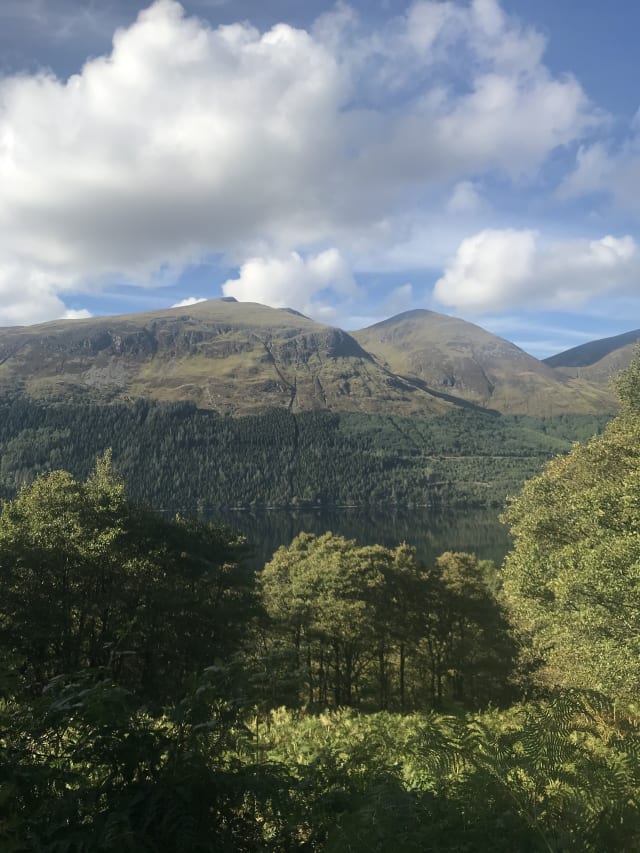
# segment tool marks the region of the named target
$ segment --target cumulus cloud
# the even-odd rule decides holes
[[[567,199],[605,190],[614,170],[614,162],[604,144],[600,142],[587,146],[580,146],[577,153],[575,169],[563,179],[556,193],[559,198]]]
[[[33,269],[25,269],[16,264],[0,265],[0,326],[28,324],[43,322],[53,318],[76,319],[92,316],[85,310],[72,310],[67,308],[57,292],[49,277]]]
[[[603,193],[612,197],[622,208],[636,213],[640,212],[640,123],[639,112],[632,125],[631,134],[616,147],[600,141],[587,145],[580,146],[577,153],[575,169],[562,182],[556,194],[563,200],[585,196],[594,193]]]
[[[206,297],[193,297],[193,296],[184,299],[176,303],[171,306],[173,308],[187,307],[202,302],[207,301]]]
[[[507,17],[496,0],[417,2],[379,31],[366,31],[344,4],[308,32],[281,23],[263,34],[246,23],[216,28],[187,14],[175,0],[156,0],[131,26],[116,31],[111,54],[88,61],[78,74],[63,81],[46,72],[0,79],[0,278],[6,318],[30,321],[35,314],[61,315],[66,293],[97,289],[113,275],[143,286],[166,267],[176,270],[213,252],[240,262],[255,255],[257,245],[290,268],[297,253],[360,241],[449,182],[460,185],[491,169],[515,178],[536,171],[553,149],[579,138],[597,119],[578,82],[570,77],[554,78],[541,62],[544,39]],[[6,285],[17,269],[41,308],[21,308],[22,294]],[[263,287],[264,298],[284,299],[281,286]],[[257,264],[251,259],[241,268],[241,284]],[[300,301],[294,289],[284,301]]]
[[[224,295],[242,301],[257,302],[276,307],[292,307],[303,312],[326,317],[334,315],[332,311],[327,312],[327,306],[315,299],[321,292],[330,290],[333,294],[343,298],[355,295],[357,287],[349,268],[344,259],[336,249],[332,248],[305,259],[295,251],[284,257],[252,258],[242,264],[238,279],[229,279],[222,286]]]
[[[442,277],[435,283],[434,296],[441,303],[458,309],[479,312],[502,310],[528,304],[559,308],[572,308],[594,297],[610,292],[622,292],[636,286],[639,269],[637,245],[631,236],[606,236],[597,240],[566,240],[544,245],[534,230],[485,230],[462,241],[455,256]]]

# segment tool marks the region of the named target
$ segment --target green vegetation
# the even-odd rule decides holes
[[[470,554],[445,553],[429,571],[417,565],[414,550],[403,544],[392,551],[379,546],[357,547],[356,543],[329,533],[321,537],[301,534],[287,547],[281,547],[258,578],[268,620],[262,632],[264,646],[281,671],[269,666],[268,681],[273,685],[281,678],[295,687],[291,700],[309,707],[354,706],[371,710],[440,707],[452,701],[474,709],[505,698],[516,652],[508,637],[506,621],[489,585],[495,571],[491,563],[481,564]]]
[[[216,298],[191,306],[117,317],[101,317],[0,329],[0,395],[59,402],[124,403],[136,397],[166,402],[193,401],[199,408],[236,416],[259,414],[273,407],[298,413],[316,411],[372,413],[432,417],[463,407],[542,416],[616,411],[616,402],[606,383],[613,363],[628,365],[628,349],[616,349],[586,376],[568,376],[563,368],[554,370],[503,339],[465,321],[427,311],[408,312],[351,335],[340,329],[326,326],[289,310]]]
[[[587,376],[576,377],[554,370],[508,341],[490,333],[478,326],[460,319],[422,309],[402,313],[353,334],[362,347],[400,376],[416,384],[450,395],[451,399],[469,402],[505,413],[523,413],[540,416],[584,412],[615,411],[615,400],[608,388],[608,374],[604,364]],[[616,349],[623,346],[627,339],[611,343],[612,357],[623,360],[621,366],[628,364],[630,353]]]
[[[517,493],[525,479],[536,474],[554,454],[569,450],[573,440],[582,440],[603,429],[607,416],[578,415],[539,419],[525,416],[501,416],[462,410],[428,420],[377,415],[314,413],[294,415],[284,410],[235,419],[200,410],[190,403],[161,404],[144,401],[114,405],[50,405],[19,399],[0,404],[0,497],[13,497],[20,486],[31,481],[37,473],[63,468],[80,477],[87,477],[96,457],[111,446],[115,465],[125,478],[132,498],[157,509],[239,506],[369,505],[426,506],[502,506],[506,495]]]
[[[640,569],[640,361],[636,361],[617,381],[624,410],[601,436],[574,448],[568,456],[554,460],[541,475],[528,482],[519,498],[513,502],[506,515],[516,544],[505,565],[505,591],[519,628],[531,636],[533,654],[545,661],[540,676],[546,682],[599,690],[624,702],[637,702],[640,673],[640,605],[638,598]]]
[[[220,695],[220,686],[208,678],[160,721],[137,709],[128,694],[108,683],[58,683],[27,708],[11,707],[2,713],[5,753],[0,767],[3,795],[0,811],[0,837],[3,850],[138,851],[369,851],[479,851],[636,851],[640,840],[638,734],[606,724],[607,707],[569,694],[502,713],[491,712],[472,718],[431,715],[356,714],[347,710],[302,717],[284,710],[271,712],[252,733],[241,721],[250,717]]]
[[[640,357],[619,381],[623,412],[599,436],[548,464],[506,511],[516,540],[503,572],[469,554],[445,553],[431,565],[421,565],[410,547],[360,546],[339,536],[303,534],[277,552],[257,577],[245,568],[242,544],[225,529],[190,520],[164,521],[128,499],[108,452],[80,479],[65,471],[46,472],[4,504],[0,524],[0,849],[16,853],[114,851],[269,853],[344,851],[552,851],[636,851],[640,845],[640,766],[638,636]],[[393,442],[391,430],[380,420],[383,441]],[[473,447],[482,438],[459,429]],[[348,427],[352,436],[365,422],[355,420]]]
[[[38,479],[4,507],[0,522],[0,552],[3,561],[0,581],[3,615],[0,625],[0,642],[20,661],[20,673],[31,692],[40,692],[53,677],[80,670],[102,670],[147,701],[160,702],[182,695],[191,673],[235,649],[243,620],[250,618],[252,605],[250,575],[238,562],[244,548],[229,532],[187,518],[169,522],[126,500],[123,483],[114,476],[109,456],[105,455],[85,482],[78,482],[65,471],[55,471]]]
[[[224,414],[247,415],[275,408],[297,412],[318,410],[384,412],[390,408],[403,414],[427,416],[445,412],[452,407],[439,397],[390,373],[367,354],[348,333],[313,321],[297,313],[256,304],[230,302],[220,299],[180,308],[118,317],[98,317],[76,322],[60,321],[37,326],[0,329],[0,393],[42,400],[88,402],[125,402],[136,397],[164,401],[194,401],[199,407]]]

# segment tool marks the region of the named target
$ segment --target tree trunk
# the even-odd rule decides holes
[[[404,714],[405,708],[405,647],[404,643],[400,643],[400,657],[399,678],[400,700],[400,709]]]
[[[309,642],[307,644],[307,663],[308,679],[309,701],[311,705],[313,705],[314,699],[314,691],[313,674],[312,663],[311,646]]]
[[[378,650],[379,672],[379,710],[386,710],[387,705],[386,696],[386,673],[384,647],[381,645]]]

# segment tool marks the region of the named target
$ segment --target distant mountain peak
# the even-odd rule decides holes
[[[585,343],[544,359],[545,363],[552,367],[589,367],[617,350],[640,342],[640,329],[629,332]]]
[[[147,398],[167,401],[190,400],[200,407],[234,415],[258,413],[270,408],[286,408],[293,412],[323,409],[372,413],[392,410],[405,414],[433,415],[447,412],[453,404],[396,376],[376,362],[347,331],[316,322],[292,309],[280,309],[230,298],[203,301],[189,306],[114,317],[99,317],[78,321],[57,321],[39,326],[0,329],[0,393],[58,400],[114,401]]]
[[[365,328],[374,329],[397,324],[407,320],[418,320],[425,317],[441,317],[444,319],[451,319],[446,315],[431,311],[432,310],[418,308],[409,310],[379,321]]]
[[[567,412],[614,411],[615,404],[607,389],[580,386],[510,342],[470,322],[424,309],[405,312],[353,333],[354,337],[386,367],[409,381],[415,380],[432,389],[434,393],[446,393],[449,398],[464,400],[489,409],[496,409],[504,413],[541,414],[558,414]]]

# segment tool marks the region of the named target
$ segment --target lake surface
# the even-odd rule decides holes
[[[419,559],[430,565],[445,550],[473,552],[481,559],[491,559],[499,566],[510,546],[509,530],[498,521],[499,509],[452,509],[436,511],[425,508],[412,509],[388,508],[346,507],[326,509],[225,510],[212,513],[211,520],[226,525],[245,536],[254,550],[253,562],[257,567],[265,564],[280,545],[288,544],[302,531],[320,535],[328,531],[356,540],[359,545],[378,544],[392,548],[405,541],[416,548]]]

